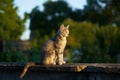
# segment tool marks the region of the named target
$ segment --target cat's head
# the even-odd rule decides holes
[[[69,33],[69,24],[66,28],[63,24],[60,26],[58,33],[59,31],[59,35],[60,34],[64,37],[68,37]]]

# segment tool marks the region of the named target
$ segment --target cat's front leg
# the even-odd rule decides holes
[[[59,53],[61,54],[58,54],[58,65],[61,65],[66,63],[63,59],[63,53]]]

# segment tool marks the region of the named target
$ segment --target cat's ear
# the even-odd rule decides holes
[[[60,30],[63,30],[65,28],[63,23],[60,27]]]
[[[69,25],[65,28],[69,29]]]

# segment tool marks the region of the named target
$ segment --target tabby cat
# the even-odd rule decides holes
[[[42,59],[43,57],[42,62],[44,65],[50,65],[48,64],[54,65],[58,64],[59,65],[65,64],[65,61],[63,59],[63,54],[65,46],[66,46],[67,41],[66,37],[67,38],[69,34],[69,25],[66,27],[62,24],[59,29],[55,36],[49,40],[43,45],[42,50]]]

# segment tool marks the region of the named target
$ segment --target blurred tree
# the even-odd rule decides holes
[[[0,40],[20,40],[20,37],[24,29],[24,21],[21,19],[20,18],[17,13],[17,10],[18,8],[14,6],[13,1],[14,0],[1,0],[0,3]]]
[[[68,19],[64,21],[64,24],[69,24],[70,26],[70,34],[68,38],[67,48],[68,54],[66,52],[66,55],[68,59],[68,60],[72,61],[71,58],[72,60],[72,55],[74,50],[78,49],[81,55],[82,52],[82,57],[77,56],[75,57],[79,57],[79,62],[117,62],[116,58],[117,56],[120,52],[120,45],[119,47],[120,43],[119,41],[120,33],[120,28],[116,26],[114,26],[114,27],[110,25],[104,26],[101,27],[95,24],[93,24],[89,22],[77,22],[70,19]]]
[[[101,2],[105,4],[104,12],[107,12],[107,15],[109,13],[110,14],[109,17],[111,17],[110,23],[111,22],[113,24],[115,24],[119,26],[120,26],[120,22],[119,24],[120,18],[120,5],[119,7],[120,1],[118,0],[100,0]],[[103,14],[104,14],[104,13],[103,12]]]
[[[67,50],[71,52],[67,52],[69,53],[65,55],[69,58],[68,60],[75,62],[74,60],[69,60],[73,58],[72,55],[74,51],[74,50],[78,49],[79,50],[79,54],[83,56],[75,56],[78,57],[78,60],[76,61],[81,62],[100,62],[100,59],[97,57],[100,55],[99,52],[97,40],[95,35],[96,31],[97,25],[95,25],[89,22],[77,22],[70,19],[68,19],[64,21],[64,24],[69,24],[70,26],[70,34],[68,38],[68,41],[66,49],[69,49]]]
[[[98,0],[87,0],[87,4],[84,8],[84,11],[86,18],[87,21],[90,21],[94,23],[99,23],[100,16],[102,9],[101,5],[98,3]]]
[[[2,50],[0,53],[0,61],[10,61],[8,62],[13,61],[23,61],[26,59],[21,58],[23,55],[24,54],[20,51],[11,51],[14,49],[11,49],[11,44],[5,45],[3,46],[3,42],[6,41],[5,43],[9,42],[9,40],[14,40],[12,41],[16,40],[20,40],[20,38],[22,34],[23,30],[24,32],[25,27],[24,22],[25,24],[25,20],[23,20],[18,16],[17,11],[18,8],[15,6],[14,7],[13,1],[15,0],[0,0],[0,39],[1,43],[0,41],[1,46],[0,48],[1,48],[5,49],[2,47],[4,47],[9,48],[5,51]]]
[[[86,19],[84,20],[90,21],[94,23],[96,23],[100,25],[104,25],[111,24],[120,25],[119,23],[120,19],[120,6],[119,8],[120,1],[116,0],[87,0],[87,5],[85,5],[84,10],[83,9],[84,14],[86,17],[85,16]]]
[[[100,51],[99,52],[101,53],[101,57],[103,56],[103,58],[101,58],[102,59],[100,60],[104,62],[106,58],[106,56],[107,56],[111,57],[113,62],[117,60],[115,60],[117,56],[117,55],[120,51],[119,50],[120,46],[118,49],[118,44],[120,44],[118,41],[117,43],[117,38],[120,36],[117,36],[117,35],[120,30],[117,26],[115,27],[114,27],[110,25],[102,27],[100,27],[97,29],[96,36],[98,43],[99,49]]]
[[[47,16],[46,17],[48,22],[49,22],[47,26],[50,26],[51,29],[53,29],[57,30],[59,28],[56,26],[60,25],[61,22],[65,20],[65,19],[69,17],[69,14],[72,10],[65,1],[61,0],[57,0],[59,1],[55,1],[51,2],[53,1],[49,1],[45,3],[44,4],[44,12]],[[51,24],[52,23],[54,24]]]
[[[76,21],[85,21],[86,20],[86,16],[84,11],[80,9],[78,9],[71,11],[71,13],[69,15],[70,18]]]

